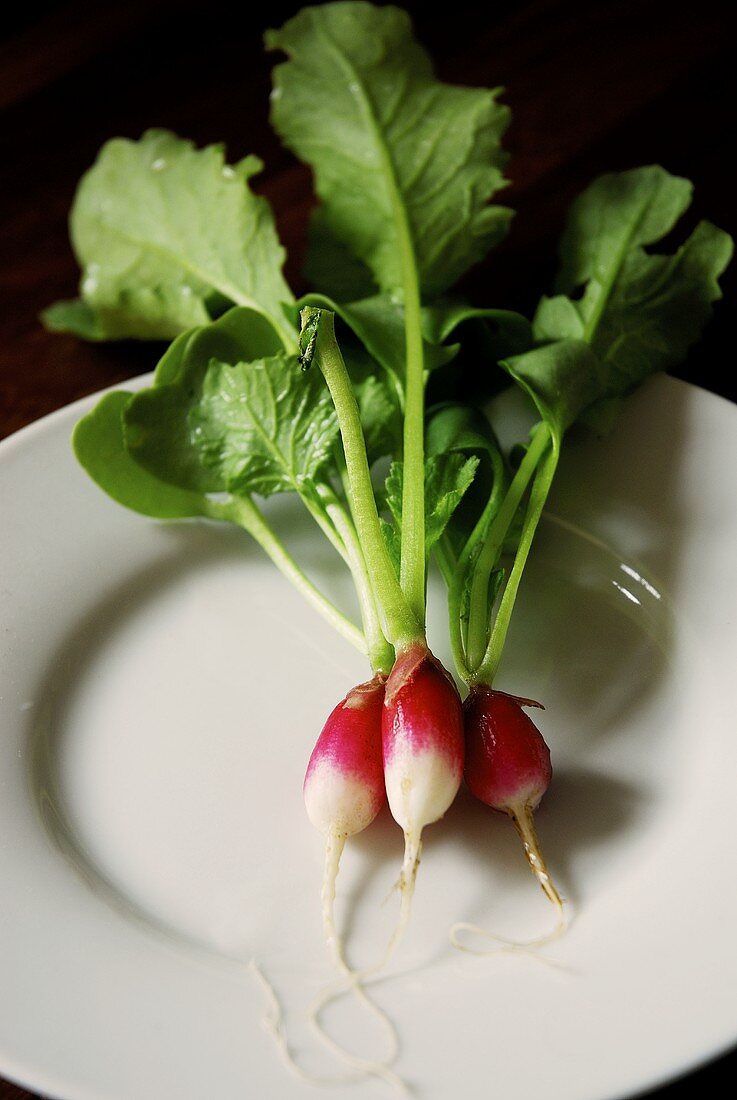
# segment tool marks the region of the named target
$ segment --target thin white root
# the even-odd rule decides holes
[[[308,1020],[319,1040],[334,1054],[360,1073],[377,1076],[406,1094],[409,1090],[402,1078],[387,1066],[397,1057],[399,1043],[395,1026],[384,1011],[367,995],[361,984],[364,972],[354,970],[346,960],[342,940],[336,928],[334,914],[335,886],[341,857],[347,838],[341,834],[331,834],[326,841],[324,875],[321,895],[323,923],[327,943],[337,968],[347,979],[348,987],[341,985],[331,987],[318,996],[308,1010]],[[330,1036],[320,1022],[320,1012],[336,995],[352,990],[356,998],[374,1017],[381,1025],[389,1039],[389,1052],[383,1061],[363,1059],[349,1051]]]
[[[347,978],[357,998],[375,1017],[384,1029],[389,1039],[390,1053],[383,1059],[383,1063],[390,1063],[396,1057],[398,1050],[398,1038],[395,1027],[387,1015],[365,992],[360,983],[364,973],[353,969],[347,961],[342,940],[336,928],[334,916],[335,887],[341,855],[346,841],[344,835],[328,838],[326,843],[325,866],[322,890],[323,924],[327,943],[331,951],[335,965]],[[325,1035],[318,1023],[320,1034]]]
[[[552,967],[559,968],[560,964],[538,953],[539,949],[555,941],[567,930],[569,923],[564,913],[551,933],[525,941],[519,941],[503,937],[475,924],[467,922],[455,922],[449,930],[449,938],[452,945],[461,952],[482,957],[500,954],[514,954],[528,957]],[[459,937],[460,932],[466,932],[494,942],[499,946],[488,950],[476,949],[462,942]]]
[[[379,962],[372,966],[361,970],[353,970],[345,960],[340,939],[335,930],[333,907],[338,864],[345,840],[340,838],[328,841],[322,897],[323,901],[323,917],[327,940],[334,953],[336,964],[348,979],[349,985],[335,985],[324,990],[312,1004],[309,1014],[310,1023],[321,1041],[335,1054],[357,1069],[379,1075],[405,1093],[410,1091],[403,1079],[387,1067],[397,1057],[399,1044],[396,1030],[389,1018],[366,994],[361,983],[382,971],[388,966],[409,922],[421,852],[421,838],[415,839],[405,832],[405,847],[402,867],[397,885],[400,892],[400,909],[396,927]],[[325,1030],[320,1021],[320,1014],[331,1001],[347,993],[351,989],[358,998],[380,1021],[390,1035],[391,1051],[383,1062],[367,1062],[356,1057],[335,1041]]]
[[[264,1029],[272,1038],[287,1069],[302,1082],[319,1086],[343,1085],[356,1082],[364,1075],[354,1074],[346,1074],[335,1077],[329,1077],[313,1074],[305,1070],[300,1066],[292,1053],[286,1035],[281,1007],[273,986],[253,958],[248,965],[248,969],[260,986],[266,997],[267,1007],[262,1017],[261,1022]]]
[[[374,976],[388,966],[403,936],[410,919],[418,869],[420,864],[422,847],[421,836],[415,839],[406,832],[404,836],[405,844],[403,862],[397,886],[400,893],[400,908],[396,927],[388,943],[383,956],[376,965],[358,972],[360,980]]]
[[[312,1004],[308,1012],[308,1020],[314,1032],[322,1044],[336,1056],[356,1070],[359,1076],[371,1075],[376,1076],[407,1096],[411,1090],[401,1076],[391,1069],[386,1062],[363,1059],[349,1051],[330,1036],[320,1021],[320,1015],[325,1006],[337,997],[351,990],[375,1015],[394,1031],[393,1025],[386,1015],[366,994],[356,980],[352,980],[348,988],[343,984],[336,984],[323,991]]]
[[[552,932],[529,940],[519,941],[501,936],[472,923],[456,921],[449,930],[449,938],[452,945],[460,951],[478,956],[511,953],[527,956],[551,966],[559,966],[556,962],[538,954],[537,950],[555,941],[565,933],[570,924],[562,899],[555,886],[542,856],[530,808],[525,805],[519,805],[510,814],[523,844],[527,860],[546,896],[554,907],[557,915],[557,922]],[[490,950],[476,950],[459,940],[459,932],[467,932],[495,942],[499,946]]]

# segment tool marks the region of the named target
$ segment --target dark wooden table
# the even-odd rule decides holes
[[[0,52],[0,108],[2,123],[2,221],[0,227],[0,435],[6,435],[70,401],[153,367],[158,353],[150,345],[90,345],[44,332],[36,317],[45,304],[75,293],[77,273],[67,240],[66,217],[77,180],[106,138],[117,134],[136,138],[149,126],[165,126],[202,144],[225,140],[233,160],[256,151],[267,163],[258,185],[274,205],[282,238],[291,253],[287,273],[296,292],[301,290],[300,259],[310,196],[309,174],[279,147],[267,124],[270,60],[261,53],[260,32],[296,10],[299,4],[267,3],[246,32],[233,26],[228,5],[212,0],[206,5],[151,0],[104,5],[74,3],[50,7],[29,1],[5,16]],[[697,4],[636,0],[601,3],[554,0],[476,6],[457,0],[432,15],[429,4],[409,3],[421,39],[432,52],[446,81],[504,87],[515,117],[508,138],[512,184],[504,197],[518,212],[509,240],[466,280],[465,290],[475,302],[528,310],[549,283],[563,213],[572,196],[600,171],[656,162],[695,181],[696,195],[690,225],[703,216],[735,233],[735,169],[727,166],[727,136],[734,136],[735,28],[729,1],[702,0]],[[731,333],[737,278],[734,266],[723,282],[726,296],[706,337],[678,373],[689,380],[737,400]],[[737,1054],[732,1054],[651,1095],[666,1100],[699,1096],[723,1081],[737,1083]],[[33,1094],[0,1080],[0,1100],[28,1100]]]

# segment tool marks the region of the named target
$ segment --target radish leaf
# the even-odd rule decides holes
[[[426,519],[425,534],[426,550],[428,555],[446,528],[454,512],[472,483],[479,463],[479,458],[475,455],[467,456],[459,452],[450,452],[427,457],[425,467],[425,511]],[[403,473],[401,462],[395,461],[391,465],[385,484],[385,500],[393,521],[393,530],[396,534],[392,540],[401,542],[402,491]]]
[[[82,271],[80,301],[55,304],[43,316],[49,328],[74,332],[88,339],[168,339],[193,326],[205,323],[228,302],[248,306],[267,317],[291,351],[296,339],[288,325],[281,305],[294,299],[281,273],[284,257],[267,200],[252,194],[248,180],[262,168],[258,158],[248,157],[232,167],[225,163],[223,147],[216,144],[197,151],[193,144],[163,130],[150,130],[137,142],[116,138],[104,144],[96,162],[80,182],[71,216],[71,236]]]
[[[733,246],[729,235],[709,223],[701,222],[681,247],[671,255],[645,251],[668,234],[691,201],[691,184],[655,165],[600,177],[573,203],[561,243],[561,267],[556,286],[563,293],[540,302],[534,321],[534,334],[544,345],[502,364],[533,398],[543,419],[551,426],[556,447],[570,424],[591,407],[624,395],[657,371],[670,368],[681,362],[711,316],[711,304],[721,297],[718,279],[731,258]],[[570,297],[583,288],[580,297]]]
[[[329,461],[339,433],[330,397],[318,371],[303,375],[295,358],[280,354],[247,362],[224,362],[215,358],[190,356],[175,382],[150,388],[133,398],[125,413],[126,442],[133,457],[155,475],[173,484],[209,492],[255,493],[265,496],[287,491],[299,491],[319,475]]]
[[[346,362],[352,380],[361,419],[369,464],[373,465],[379,458],[396,453],[400,447],[402,432],[402,413],[395,392],[384,376],[378,376],[368,372],[362,379],[358,378],[353,357],[346,355]]]
[[[475,476],[451,518],[446,530],[447,549],[458,559],[473,535],[478,542],[484,537],[495,510],[488,507],[492,495],[500,496],[508,481],[506,466],[494,431],[483,411],[473,406],[460,403],[447,403],[430,409],[426,427],[426,449],[429,458],[442,454],[456,454],[466,458],[475,457],[477,464]]]
[[[209,515],[209,503],[205,495],[163,483],[133,460],[125,444],[123,428],[123,413],[134,395],[124,391],[115,391],[104,396],[91,411],[77,423],[73,435],[73,446],[76,457],[88,474],[110,497],[126,507],[145,515],[163,519]]]
[[[487,308],[477,308],[460,299],[439,299],[423,309],[424,334],[432,344],[443,344],[461,325],[471,321],[481,322],[490,329],[498,354],[495,359],[524,352],[532,346],[533,340],[532,327],[526,317],[513,311]]]
[[[534,401],[543,422],[535,428],[475,565],[463,661],[476,680],[491,686],[499,666],[521,578],[555,474],[564,432],[582,416],[590,423],[602,422],[616,411],[617,401],[657,371],[680,363],[712,314],[710,305],[722,295],[717,281],[733,254],[731,237],[708,223],[701,223],[673,255],[645,251],[668,235],[690,203],[691,183],[652,166],[599,177],[572,206],[561,244],[561,266],[555,298],[541,300],[534,322],[534,334],[543,345],[501,363]],[[487,585],[520,505],[525,510],[515,556],[493,623],[486,625],[476,610],[475,592]]]
[[[344,303],[372,297],[378,292],[378,287],[368,268],[347,249],[334,235],[322,207],[317,207],[312,213],[308,224],[307,251],[304,267],[304,274],[311,284],[334,301]]]
[[[412,248],[421,289],[430,296],[443,292],[507,233],[511,211],[487,204],[491,196],[503,186],[501,138],[509,122],[509,110],[496,102],[497,92],[444,85],[435,79],[428,54],[412,40],[410,18],[398,8],[341,3],[304,9],[279,30],[267,31],[266,46],[283,50],[291,59],[275,68],[271,120],[287,145],[314,169],[316,190],[322,202],[321,223],[329,229],[329,246],[333,253],[338,240],[369,269],[380,288],[393,293],[406,286],[406,250]]]
[[[200,400],[190,414],[189,422],[204,464],[219,473],[228,489],[236,493],[255,492],[263,496],[300,489],[306,481],[317,480],[329,461],[338,436],[337,420],[329,394],[319,373],[315,370],[304,377],[296,360],[282,354],[271,358],[233,365],[211,361],[204,376]]]

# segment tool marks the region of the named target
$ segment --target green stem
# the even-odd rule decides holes
[[[536,474],[532,488],[519,544],[509,579],[505,588],[488,645],[482,661],[473,674],[473,682],[491,686],[499,666],[520,582],[538,524],[544,508],[556,470],[559,452],[557,448],[553,448]]]
[[[302,312],[303,334],[310,339],[302,360],[307,364],[314,357],[326,380],[335,408],[343,444],[353,520],[363,548],[374,593],[382,615],[384,631],[389,641],[400,650],[416,641],[424,641],[424,630],[409,606],[396,575],[383,536],[375,500],[359,411],[348,373],[334,335],[333,313],[307,306]]]
[[[500,503],[508,489],[508,482],[504,461],[500,451],[493,451],[491,455],[492,469],[492,491],[480,517],[477,521],[459,557],[453,574],[447,582],[449,595],[449,605],[458,609],[458,622],[464,654],[467,653],[468,637],[468,617],[464,623],[461,612],[463,594],[471,569],[475,570],[478,558],[472,563],[472,557],[480,545],[483,550],[483,545],[489,533],[491,523],[499,510]],[[487,594],[491,568],[487,577]]]
[[[388,675],[394,663],[395,657],[394,649],[384,636],[368,571],[363,553],[353,524],[342,504],[331,490],[323,490],[326,510],[343,543],[359,601],[368,655],[373,670]]]
[[[403,461],[403,493],[400,578],[402,591],[424,637],[426,589],[426,557],[424,505],[424,356],[421,322],[421,307],[419,278],[408,213],[383,125],[377,116],[373,101],[366,88],[361,74],[343,52],[331,46],[331,52],[336,62],[342,69],[374,141],[376,154],[386,185],[401,267],[405,315],[405,346],[406,350]]]
[[[403,258],[406,349],[405,402],[403,434],[403,466],[400,581],[408,603],[418,622],[424,626],[426,595],[425,489],[424,438],[424,357],[418,279],[407,225],[400,237],[400,247]]]
[[[490,576],[499,559],[506,536],[533,475],[550,442],[550,430],[542,421],[534,430],[526,453],[512,481],[496,516],[491,525],[484,545],[476,564],[471,587],[467,646],[468,666],[475,671],[484,658],[488,640],[489,618],[488,593]]]
[[[312,517],[331,544],[345,562],[350,566],[349,557],[343,540],[323,503],[316,503],[309,493],[300,491],[300,498]]]
[[[225,502],[209,501],[207,511],[210,518],[234,522],[244,528],[258,543],[281,572],[328,623],[361,652],[366,654],[366,642],[362,633],[309,579],[299,567],[250,497],[237,497]]]
[[[467,666],[465,650],[462,633],[461,602],[462,587],[456,583],[459,567],[447,544],[447,540],[444,535],[435,546],[435,557],[445,582],[448,593],[448,615],[450,640],[454,661],[459,675],[466,683],[470,676],[470,671]]]

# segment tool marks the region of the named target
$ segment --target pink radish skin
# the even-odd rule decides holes
[[[417,832],[442,817],[452,803],[462,780],[464,755],[463,714],[459,695],[451,676],[423,645],[413,645],[398,657],[386,684],[382,723],[382,744],[386,790],[392,814],[405,832]]]
[[[304,795],[307,812],[311,822],[325,837],[346,838],[360,832],[372,822],[386,800],[383,776],[381,744],[381,722],[384,697],[384,680],[378,675],[372,680],[354,687],[330,714],[311,754],[304,782]]]
[[[497,811],[509,814],[522,840],[528,862],[546,895],[562,916],[563,903],[543,860],[533,821],[533,815],[550,783],[552,775],[550,751],[539,731],[522,707],[542,707],[539,703],[507,694],[482,685],[475,685],[464,703],[466,751],[465,778],[467,786],[478,799]]]
[[[468,787],[477,798],[496,810],[509,813],[521,802],[536,809],[549,785],[552,775],[550,752],[540,732],[522,708],[527,707],[542,707],[539,703],[481,686],[473,688],[464,704],[464,716],[466,735],[466,761],[465,776]]]
[[[405,850],[399,884],[401,903],[398,924],[381,966],[386,965],[408,922],[421,848],[421,838],[424,827],[440,819],[452,804],[462,780],[464,756],[463,714],[460,698],[453,679],[423,644],[413,644],[399,655],[386,684],[382,723],[382,739],[385,783],[390,808],[393,816],[404,832]]]

